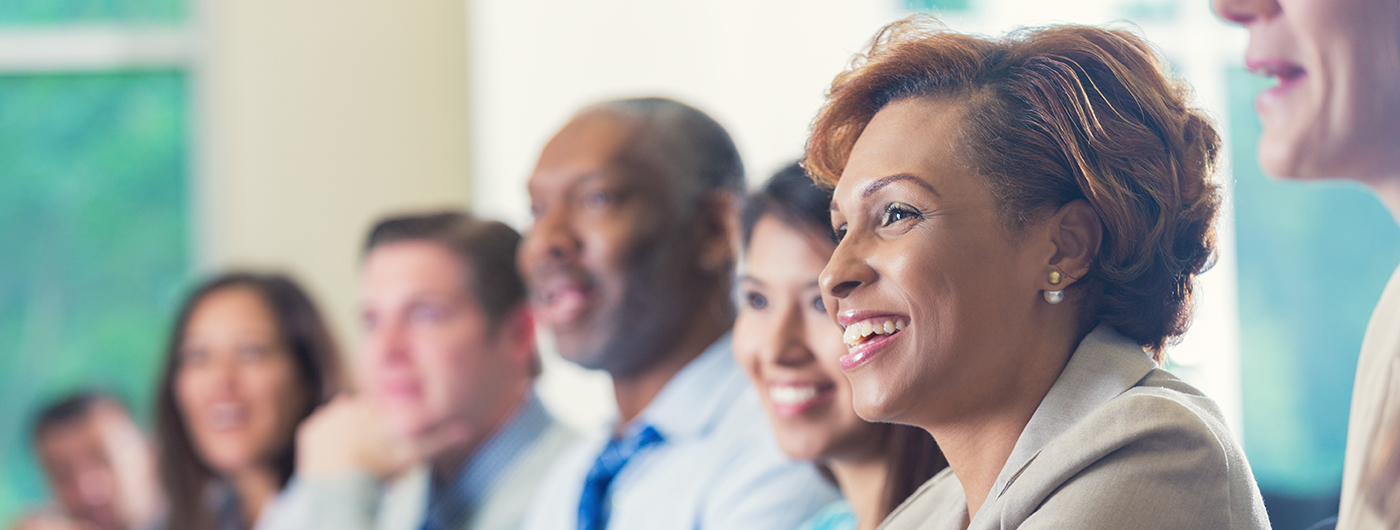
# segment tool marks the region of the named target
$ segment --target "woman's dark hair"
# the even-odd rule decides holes
[[[168,528],[183,530],[214,530],[216,523],[215,516],[205,497],[208,488],[217,476],[194,445],[175,396],[175,381],[182,357],[180,353],[192,314],[200,304],[212,294],[230,289],[249,289],[260,295],[275,319],[283,345],[293,358],[300,384],[298,388],[305,392],[307,406],[297,416],[298,424],[342,389],[343,380],[342,362],[329,330],[319,311],[304,291],[293,281],[281,275],[245,273],[224,274],[197,287],[183,303],[169,337],[157,400],[156,427],[160,451],[160,473],[169,504]],[[295,447],[293,439],[279,449],[270,463],[276,473],[280,485],[284,486],[294,470]]]
[[[839,180],[855,142],[876,113],[889,103],[910,99],[952,101],[964,111],[957,143],[963,160],[987,181],[1007,227],[1019,229],[1073,200],[1087,200],[1104,226],[1103,240],[1088,274],[1068,289],[1083,300],[1083,328],[1105,322],[1152,352],[1158,361],[1166,344],[1188,328],[1194,277],[1209,267],[1216,246],[1213,224],[1219,204],[1218,188],[1211,180],[1220,146],[1219,136],[1206,116],[1190,105],[1189,86],[1167,74],[1165,64],[1145,41],[1132,33],[1084,26],[1056,26],[1021,30],[999,39],[959,34],[926,17],[915,15],[886,27],[851,68],[834,79],[826,103],[815,120],[806,153],[806,167],[828,186]]]
[[[742,217],[742,242],[746,250],[750,245],[754,227],[764,216],[770,216],[797,230],[810,232],[832,242],[834,249],[835,239],[830,224],[831,189],[816,185],[798,163],[794,162],[774,175],[761,190],[750,195],[745,204]],[[879,446],[888,473],[884,487],[881,517],[886,516],[930,478],[947,466],[946,460],[931,435],[922,429],[912,426],[893,424],[878,424],[881,431]]]
[[[760,191],[749,195],[744,205],[741,220],[742,244],[747,248],[750,242],[754,228],[762,217],[772,215],[795,228],[813,230],[835,243],[834,233],[830,227],[830,203],[833,195],[830,189],[816,185],[798,161],[794,162],[773,175]]]

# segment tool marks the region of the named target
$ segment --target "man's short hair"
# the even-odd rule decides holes
[[[516,254],[522,239],[520,234],[504,223],[480,219],[462,211],[446,211],[437,213],[395,216],[381,220],[372,229],[364,247],[364,255],[383,245],[400,242],[417,241],[436,243],[449,250],[463,260],[467,270],[466,284],[492,324],[499,323],[526,300],[526,288],[516,266]]]
[[[51,402],[39,411],[32,424],[31,437],[36,442],[51,429],[62,426],[69,425],[85,420],[96,410],[99,405],[107,404],[116,406],[125,412],[125,408],[117,399],[105,393],[92,390],[80,390],[61,397]]]

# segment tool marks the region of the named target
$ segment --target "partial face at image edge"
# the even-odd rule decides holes
[[[1288,177],[1311,178],[1346,177],[1368,182],[1380,177],[1400,178],[1400,91],[1400,4],[1386,0],[1214,0],[1213,7],[1222,18],[1245,26],[1251,35],[1245,65],[1254,73],[1276,80],[1276,85],[1257,96],[1256,107],[1264,127],[1258,150],[1260,163],[1269,174]]]

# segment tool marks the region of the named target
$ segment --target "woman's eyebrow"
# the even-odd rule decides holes
[[[883,177],[869,184],[862,192],[862,198],[867,198],[880,189],[890,184],[901,181],[909,181],[925,189],[936,196],[940,195],[934,187],[926,182],[910,174],[904,173]]]

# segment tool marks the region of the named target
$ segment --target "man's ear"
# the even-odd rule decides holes
[[[734,265],[737,254],[737,246],[739,195],[733,191],[721,190],[713,193],[703,202],[696,215],[696,241],[700,244],[699,262],[702,270],[713,275],[727,274]]]
[[[530,366],[532,371],[538,370],[538,354],[536,345],[535,324],[532,310],[529,303],[521,302],[507,314],[501,322],[500,339],[506,342],[514,361],[524,366]]]
[[[1051,242],[1055,250],[1047,265],[1045,285],[1041,289],[1050,290],[1061,290],[1087,275],[1097,255],[1102,242],[1103,227],[1100,218],[1089,203],[1083,199],[1077,199],[1060,207],[1048,220],[1048,229]],[[1056,283],[1050,283],[1051,271],[1059,272],[1061,279]]]

